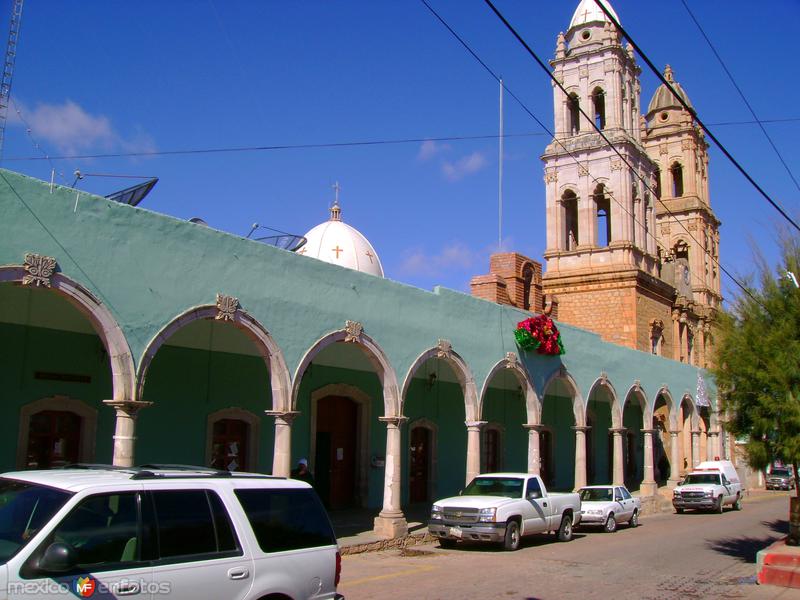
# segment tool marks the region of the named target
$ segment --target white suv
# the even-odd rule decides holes
[[[105,598],[130,596],[134,598],[256,600],[342,599],[336,592],[342,564],[329,518],[313,490],[306,483],[274,477],[190,467],[151,465],[132,469],[97,466],[0,474],[0,597],[11,599],[47,599],[54,595]]]

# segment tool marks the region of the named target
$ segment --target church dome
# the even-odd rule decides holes
[[[330,211],[330,216],[329,220],[316,226],[305,234],[307,242],[297,253],[344,267],[382,277],[384,273],[380,260],[373,247],[363,234],[341,220],[341,209],[337,199]]]
[[[576,9],[569,26],[569,30],[591,23],[602,23],[611,22],[594,0],[582,0]],[[607,0],[601,0],[605,7],[611,14],[618,23],[622,24],[613,8]]]
[[[683,109],[683,107],[666,85],[662,84],[657,89],[648,107],[648,114],[661,110],[672,109]],[[675,82],[671,67],[667,65],[664,72],[664,77],[670,84],[675,91],[688,106],[693,108],[688,96],[679,83]]]

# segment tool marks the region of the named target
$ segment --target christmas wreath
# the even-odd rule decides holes
[[[524,350],[536,350],[539,354],[556,355],[564,354],[565,350],[558,330],[552,319],[545,315],[540,315],[523,320],[518,323],[517,328],[514,333],[517,344]]]

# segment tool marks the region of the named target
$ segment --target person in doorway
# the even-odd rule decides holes
[[[313,488],[315,482],[312,474],[308,466],[308,462],[306,458],[301,458],[298,462],[297,468],[292,471],[292,478],[309,483]]]

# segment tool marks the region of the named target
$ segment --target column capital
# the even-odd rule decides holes
[[[655,429],[640,429],[641,433],[646,434],[650,434],[650,435],[654,434],[657,430]]]
[[[489,422],[487,421],[465,421],[465,424],[468,430],[469,429],[475,428],[479,430]]]
[[[613,427],[608,429],[609,432],[615,435],[620,435],[626,432],[629,429],[624,427],[614,428]]]
[[[711,430],[707,431],[707,433],[708,436],[716,436],[720,435],[720,431],[716,430]]]
[[[394,416],[384,416],[378,417],[379,421],[387,424],[388,425],[394,425],[399,427],[408,420],[408,417],[400,415]]]
[[[571,429],[576,432],[580,432],[585,433],[591,430],[593,428],[590,426],[572,426]]]
[[[532,431],[540,432],[545,429],[545,426],[541,424],[529,424],[527,423],[522,425],[523,428]]]
[[[117,400],[111,399],[109,400],[103,400],[104,404],[124,413],[132,416],[137,414],[139,410],[151,406],[153,402],[126,400]]]
[[[680,430],[670,430],[669,433],[673,436],[678,436],[678,435],[683,432]]]
[[[267,416],[275,417],[276,419],[280,419],[288,424],[292,422],[299,414],[300,416],[300,411],[290,411],[272,410],[264,411]]]
[[[694,435],[700,435],[702,432],[702,430],[691,430],[691,434]]]

